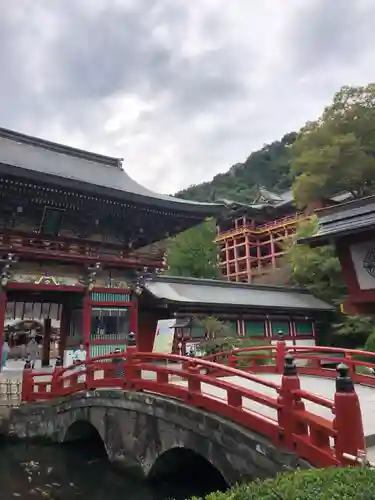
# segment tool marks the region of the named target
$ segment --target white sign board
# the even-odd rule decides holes
[[[187,356],[193,354],[194,357],[199,357],[203,356],[204,353],[199,349],[199,343],[195,342],[187,342],[185,345],[185,351]]]
[[[350,248],[351,255],[359,286],[361,290],[375,289],[375,240],[353,245]]]
[[[170,319],[158,320],[154,341],[153,352],[157,352],[166,354],[170,354],[172,353],[175,330],[174,326],[176,323],[176,318]]]
[[[73,358],[75,350],[71,349],[68,349],[64,351],[63,364],[64,367],[71,366],[73,363]]]

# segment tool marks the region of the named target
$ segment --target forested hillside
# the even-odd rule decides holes
[[[225,199],[247,203],[251,203],[256,195],[258,186],[262,186],[270,190],[279,191],[290,189],[292,185],[293,178],[291,172],[291,146],[295,142],[297,134],[293,132],[284,136],[280,141],[276,141],[264,146],[263,148],[250,154],[250,155],[244,163],[238,163],[232,166],[227,173],[216,175],[211,182],[207,182],[200,184],[191,186],[186,189],[176,193],[176,196],[187,199],[198,201],[213,201]]]

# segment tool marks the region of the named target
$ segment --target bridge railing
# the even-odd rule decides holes
[[[288,448],[315,466],[322,467],[351,463],[345,456],[359,456],[365,446],[359,402],[348,374],[343,368],[336,382],[337,390],[333,401],[309,393],[301,389],[294,358],[288,353],[284,358],[283,376],[279,384],[259,377],[255,374],[231,366],[223,365],[207,360],[157,353],[141,353],[130,347],[127,352],[98,357],[66,368],[57,367],[53,374],[24,370],[22,396],[24,402],[46,401],[82,392],[112,388],[125,390],[150,392],[177,399],[185,404],[217,414],[268,438],[276,445]],[[312,406],[324,408],[325,417],[320,416],[323,411],[315,412]],[[219,369],[221,377],[214,375]],[[311,407],[308,411],[305,402]]]
[[[288,346],[285,341],[279,341],[274,345],[258,346],[254,347],[235,349],[230,352],[222,352],[203,357],[203,359],[257,373],[283,373],[284,357],[289,352],[294,356],[298,369],[298,373],[302,375],[323,376],[329,378],[337,377],[336,366],[342,362],[348,366],[350,375],[354,382],[375,387],[375,353],[367,351],[319,346]]]

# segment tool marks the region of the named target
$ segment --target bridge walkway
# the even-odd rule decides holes
[[[364,431],[368,445],[371,446],[375,445],[375,388],[366,386],[357,383],[355,386],[359,399],[361,407]],[[324,397],[333,401],[335,390],[335,381],[331,379],[304,375],[300,375],[301,390]],[[236,385],[261,392],[271,397],[276,397],[277,395],[275,390],[247,379],[239,377],[222,377],[222,379]],[[247,400],[243,402],[245,407],[272,419],[277,419],[277,411],[251,400]],[[310,401],[305,401],[306,409],[329,420],[333,419],[332,413],[330,409],[314,403]],[[208,384],[202,383],[202,391],[210,395],[221,399],[226,398],[226,391]],[[257,377],[280,384],[282,375],[266,373],[260,374],[258,372]],[[173,383],[180,384],[185,386],[188,382],[175,380]]]

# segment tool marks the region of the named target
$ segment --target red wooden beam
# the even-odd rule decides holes
[[[80,293],[84,293],[84,286],[55,285],[42,284],[23,282],[8,282],[5,289],[12,291],[16,291],[45,292],[49,291],[50,292],[59,292]]]

